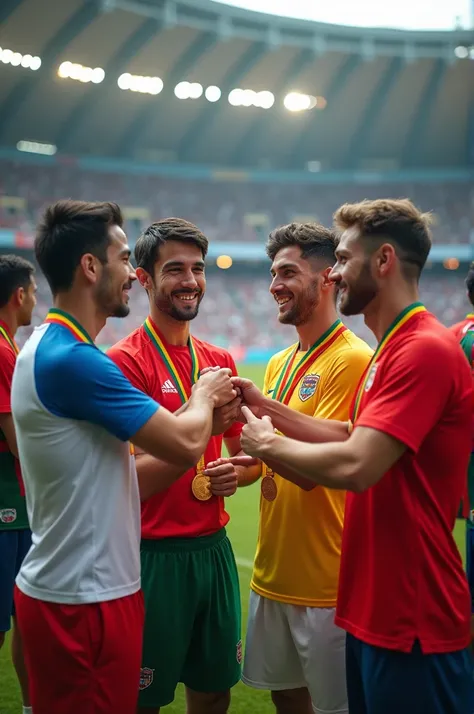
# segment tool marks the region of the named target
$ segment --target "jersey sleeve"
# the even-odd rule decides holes
[[[368,427],[384,432],[404,444],[407,448],[416,453],[426,436],[440,419],[453,387],[453,377],[451,373],[451,366],[453,362],[449,353],[452,348],[449,343],[445,345],[438,339],[409,340],[396,352],[395,357],[383,365],[383,372],[371,388],[377,391],[369,399],[356,422],[356,426]]]
[[[350,417],[350,409],[355,392],[371,358],[371,352],[367,349],[355,348],[346,350],[336,358],[334,365],[322,386],[322,394],[314,413],[314,417],[343,421],[347,421]]]
[[[0,352],[0,413],[5,414],[11,413],[11,404],[10,400],[11,396],[11,387],[16,358],[12,350],[10,349],[2,349]]]
[[[119,348],[113,347],[107,351],[108,357],[115,363],[120,370],[131,383],[135,387],[146,394],[150,395],[150,391],[147,377],[142,367],[142,363],[126,350]]]
[[[76,343],[63,348],[56,353],[54,362],[49,359],[47,354],[36,354],[35,378],[38,395],[46,409],[60,417],[87,421],[101,426],[122,441],[127,441],[152,417],[159,407],[155,401],[133,386],[111,359],[94,346],[81,343]]]
[[[242,422],[234,422],[229,428],[223,435],[224,439],[239,437],[241,433],[243,426]],[[226,366],[231,369],[233,375],[238,377],[238,374],[234,359],[232,357],[228,352],[227,354],[227,362]]]

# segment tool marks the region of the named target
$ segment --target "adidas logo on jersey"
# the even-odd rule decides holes
[[[163,394],[177,393],[177,389],[176,388],[171,380],[166,380],[161,387],[161,390]]]

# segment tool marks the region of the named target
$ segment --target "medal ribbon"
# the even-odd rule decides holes
[[[181,378],[163,341],[151,322],[150,317],[147,317],[144,323],[144,329],[164,362],[173,381],[183,404],[188,400],[190,395],[187,394]],[[194,344],[191,335],[188,338],[188,346],[191,357],[191,384],[195,384],[200,376],[199,364]],[[202,473],[205,467],[205,460],[203,454],[198,463],[196,469],[197,473]]]
[[[469,313],[466,315],[466,319],[474,319],[474,313]]]
[[[389,342],[394,336],[413,316],[426,311],[426,309],[421,303],[417,302],[410,305],[401,312],[388,328],[377,347],[372,357],[361,381],[354,403],[352,418],[352,425],[354,425],[358,415],[363,394],[373,365]]]
[[[297,385],[307,370],[330,345],[347,329],[338,318],[331,326],[311,347],[292,369],[294,360],[298,351],[298,344],[289,356],[279,377],[273,394],[273,398],[287,405]]]
[[[94,344],[93,341],[84,329],[73,317],[59,309],[53,308],[49,310],[49,311],[44,322],[49,323],[60,324],[68,329],[78,341],[91,344]]]
[[[11,347],[15,354],[19,354],[19,350],[18,346],[15,341],[1,325],[0,326],[0,333],[5,339]]]

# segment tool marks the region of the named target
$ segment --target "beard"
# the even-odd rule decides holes
[[[102,310],[110,317],[124,318],[128,316],[130,312],[130,308],[129,305],[115,297],[115,290],[107,265],[105,265],[101,278],[97,286],[95,295],[97,302]],[[125,287],[130,288],[131,287],[131,283],[125,285]]]
[[[372,276],[369,262],[367,259],[362,266],[358,276],[351,286],[345,283],[345,293],[339,299],[339,309],[342,314],[346,316],[351,316],[361,314],[367,306],[378,295],[378,288],[376,283]]]
[[[174,292],[169,295],[155,293],[153,297],[153,302],[160,312],[164,313],[173,319],[180,322],[187,322],[192,320],[197,317],[199,311],[199,307],[204,294],[202,291],[198,296],[196,305],[187,305],[184,302],[182,306],[177,306],[173,301]],[[186,291],[180,290],[179,293],[183,295]],[[193,293],[196,291],[191,291],[189,292]]]
[[[278,317],[280,323],[283,324],[297,326],[304,324],[311,318],[315,310],[318,306],[320,302],[320,297],[319,280],[315,279],[305,291],[296,298],[294,297],[295,302],[292,308]]]

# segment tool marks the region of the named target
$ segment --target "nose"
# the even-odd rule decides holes
[[[130,282],[137,280],[137,276],[134,268],[131,262],[129,262],[129,278]]]
[[[276,276],[273,278],[269,288],[270,294],[274,295],[281,291],[284,287],[280,278]]]
[[[335,283],[339,282],[341,280],[341,276],[339,270],[339,263],[336,263],[332,268],[328,276],[329,280],[330,280]]]
[[[189,288],[193,289],[198,287],[198,283],[194,274],[192,270],[190,270],[190,271],[186,273],[182,282],[183,287]]]

